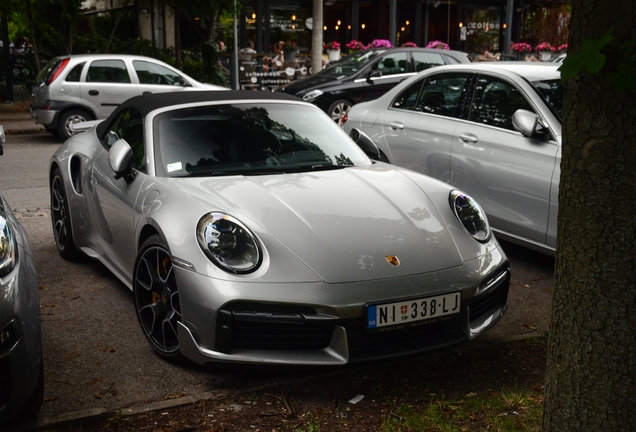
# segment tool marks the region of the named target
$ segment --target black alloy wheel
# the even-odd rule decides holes
[[[72,261],[76,260],[80,257],[81,253],[75,244],[72,232],[70,220],[70,215],[66,192],[63,179],[59,168],[56,168],[51,181],[50,197],[51,207],[51,219],[54,238],[59,253],[64,259]]]
[[[133,287],[137,317],[144,334],[152,347],[160,357],[172,361],[181,359],[177,329],[177,323],[181,321],[181,310],[175,274],[171,255],[162,238],[158,235],[154,235],[142,244],[135,266]]]

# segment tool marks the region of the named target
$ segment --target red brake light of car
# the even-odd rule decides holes
[[[51,73],[45,82],[45,85],[50,85],[61,73],[65,68],[71,59],[67,58],[63,60],[62,60]]]
[[[340,127],[343,127],[346,122],[347,122],[348,118],[348,114],[344,114],[342,118],[340,119],[338,124],[339,124]]]

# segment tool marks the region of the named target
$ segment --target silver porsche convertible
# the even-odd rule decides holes
[[[378,148],[361,133],[351,138],[317,107],[287,94],[227,91],[144,95],[126,101],[104,121],[81,124],[87,130],[67,140],[52,157],[50,168],[52,223],[58,251],[66,260],[86,255],[99,260],[132,290],[140,327],[154,350],[164,359],[188,358],[198,363],[223,362],[310,365],[329,365],[408,354],[455,344],[478,336],[496,324],[506,311],[510,276],[508,259],[491,233],[484,212],[472,198],[446,184],[417,173],[380,162]]]

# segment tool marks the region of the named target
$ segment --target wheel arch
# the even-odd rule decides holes
[[[83,111],[90,115],[93,120],[97,119],[97,115],[96,115],[94,110],[87,106],[80,104],[75,103],[66,106],[57,113],[56,122],[56,127],[58,126],[59,120],[65,113],[71,110],[78,110]]]
[[[167,246],[167,243],[163,234],[160,229],[151,223],[146,223],[148,224],[144,225],[139,234],[138,242],[137,246],[138,252],[140,251],[142,246],[148,239],[154,235],[159,235]]]

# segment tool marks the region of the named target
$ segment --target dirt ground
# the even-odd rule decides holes
[[[244,390],[235,387],[212,399],[202,400],[175,408],[130,415],[123,412],[110,414],[98,420],[61,424],[45,429],[49,431],[167,431],[174,432],[197,431],[223,432],[236,431],[266,432],[303,431],[379,431],[382,422],[392,417],[400,419],[400,409],[407,407],[415,412],[441,400],[461,399],[471,395],[481,395],[506,391],[529,391],[542,398],[545,367],[546,336],[492,345],[465,345],[463,349],[455,349],[431,354],[384,362],[380,368],[377,364],[351,365],[340,369],[300,371],[291,378],[279,379],[257,390]],[[476,431],[488,429],[480,420],[478,415],[466,430]],[[259,374],[258,370],[246,369],[245,374]]]

